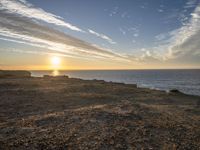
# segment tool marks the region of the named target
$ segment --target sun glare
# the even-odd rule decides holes
[[[51,58],[51,62],[53,66],[59,66],[61,61],[59,57],[55,56]]]

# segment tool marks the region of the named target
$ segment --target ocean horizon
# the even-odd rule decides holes
[[[37,77],[41,77],[44,75],[66,75],[72,78],[79,78],[87,80],[95,80],[93,79],[101,80],[124,83],[129,84],[137,84],[138,87],[142,87],[161,90],[168,91],[172,89],[176,89],[186,94],[195,95],[200,95],[200,69],[150,69],[148,70],[62,70],[58,71],[54,70],[55,71],[45,70],[37,70],[31,71],[32,75],[33,76]]]

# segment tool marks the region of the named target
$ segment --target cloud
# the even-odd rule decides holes
[[[142,48],[141,50],[141,54],[138,58],[139,61],[143,63],[152,63],[159,62],[159,63],[163,61],[162,55],[158,52],[157,48],[145,49],[147,48]]]
[[[140,8],[145,9],[148,7],[148,3],[147,2],[143,3],[140,7]]]
[[[162,9],[157,9],[157,11],[161,13],[165,11]]]
[[[187,9],[189,8],[192,8],[196,6],[198,2],[198,0],[188,0],[185,6],[183,7]]]
[[[160,59],[165,62],[169,62],[187,64],[191,64],[200,65],[200,15],[200,5],[196,5],[196,7],[192,13],[191,13],[190,17],[187,22],[184,22],[180,28],[174,30],[167,33],[163,33],[158,35],[155,37],[157,39],[158,45],[160,42],[160,45],[153,49],[159,49],[159,51],[162,51]],[[189,3],[185,4],[188,5],[188,4]]]
[[[59,26],[67,27],[69,29],[77,31],[82,31],[81,29],[75,26],[63,21],[62,18],[53,14],[46,12],[43,10],[35,7],[23,0],[16,1],[0,0],[0,39],[3,40],[25,44],[30,46],[37,47],[41,50],[45,49],[47,51],[43,51],[35,50],[37,51],[23,50],[11,50],[15,52],[42,54],[50,54],[55,53],[58,55],[66,57],[77,57],[83,59],[89,59],[96,58],[101,59],[127,61],[139,63],[152,63],[169,62],[186,61],[195,63],[199,65],[200,55],[200,6],[196,6],[195,10],[191,15],[189,19],[178,29],[172,31],[166,34],[161,34],[156,37],[158,41],[161,45],[148,49],[142,50],[140,54],[135,53],[130,55],[129,53],[123,55],[107,49],[89,43],[79,39],[66,34],[50,27],[46,24],[53,24]],[[139,28],[118,28],[123,35],[130,34],[134,37],[139,36]],[[88,32],[113,44],[116,44],[111,38],[103,34],[98,33],[88,28]],[[137,41],[133,40],[131,41],[134,43]],[[40,23],[45,21],[45,24]]]
[[[119,9],[120,8],[116,6],[116,8],[115,6],[111,12],[110,12],[109,16],[111,17],[117,14]]]
[[[33,5],[27,2],[26,1],[26,0],[15,1],[11,0],[1,0],[0,3],[0,10],[6,11],[8,13],[12,14],[14,13],[19,15],[25,17],[32,19],[34,19],[59,26],[62,26],[67,28],[71,30],[83,32],[83,30],[73,25],[62,20],[62,18],[51,13],[47,12],[42,9],[34,7]]]
[[[128,13],[127,12],[123,12],[121,15],[122,18],[125,18],[126,17]]]
[[[27,53],[28,54],[43,55],[50,55],[57,56],[66,57],[70,57],[75,58],[73,57],[75,56],[68,55],[63,53],[62,55],[62,53],[58,53],[46,51],[32,50],[26,50],[18,49],[14,48],[16,49],[12,48],[8,48],[3,50],[7,52],[11,52],[24,53],[22,54]],[[75,57],[80,58],[81,57],[76,56]],[[5,38],[4,40],[6,40]]]
[[[200,51],[200,30],[200,5],[198,5],[195,9],[193,13],[192,12],[191,17],[188,23],[187,23],[180,28],[171,32],[170,34],[172,35],[171,40],[172,42],[170,43],[169,52],[169,56],[172,57],[178,57],[189,54],[189,53],[192,54]]]
[[[125,31],[126,30],[122,30],[123,32],[128,33],[132,35],[134,37],[138,37],[139,35],[139,33],[140,31],[138,26],[134,26],[136,27],[131,27],[125,28],[123,28],[127,30]],[[126,32],[126,31],[127,31],[128,32]]]
[[[157,42],[161,42],[166,43],[167,39],[171,38],[170,37],[169,33],[161,33],[155,36],[155,39]]]
[[[119,27],[119,31],[124,35],[126,35],[126,31],[124,29],[120,28]]]
[[[115,42],[109,37],[103,34],[98,33],[90,29],[88,29],[89,33],[90,33],[105,40],[111,44],[116,44],[116,42]]]
[[[134,37],[138,37],[140,35],[138,33],[134,33],[133,35]]]
[[[126,11],[122,13],[121,12],[121,17],[122,19],[129,18],[131,17],[127,11]]]
[[[5,40],[7,40],[24,44],[45,49],[48,49],[49,51],[58,53],[68,55],[75,57],[90,58],[107,58],[115,60],[127,60],[124,56],[114,52],[110,50],[104,49],[100,47],[95,46],[89,43],[66,34],[54,29],[44,25],[38,23],[34,21],[29,18],[20,16],[15,14],[7,13],[7,11],[0,10],[0,34],[2,38],[0,39]]]

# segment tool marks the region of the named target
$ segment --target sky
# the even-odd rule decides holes
[[[56,0],[58,1],[47,0],[43,1],[39,0],[0,0],[0,69],[12,69],[45,70],[52,69],[55,67],[52,63],[51,59],[57,57],[61,63],[56,67],[59,69],[70,69],[68,70],[85,69],[153,69],[200,68],[200,0],[100,0]]]

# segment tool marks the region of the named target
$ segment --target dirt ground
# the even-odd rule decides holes
[[[167,93],[163,91],[152,90],[144,88],[139,88],[135,85],[132,85],[94,80],[85,80],[62,77],[56,77],[36,78],[32,78],[4,79],[0,79],[0,149],[72,149],[76,150],[81,149],[87,150],[96,149],[104,150],[117,149],[126,149],[130,150],[135,149],[189,149],[195,150],[200,149],[200,97],[187,95],[177,92]]]

